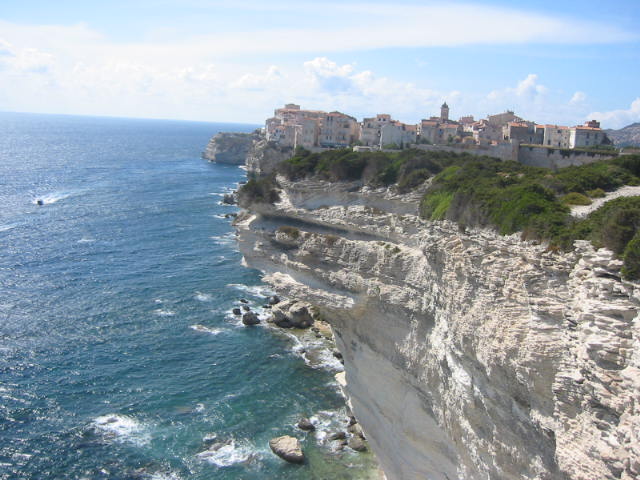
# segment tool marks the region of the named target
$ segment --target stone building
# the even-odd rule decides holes
[[[339,112],[331,112],[325,114],[321,117],[318,135],[318,145],[325,148],[344,147],[351,145],[359,138],[359,124],[355,118]]]

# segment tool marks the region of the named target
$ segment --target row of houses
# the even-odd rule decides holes
[[[265,126],[266,140],[275,142],[284,147],[295,147],[300,146],[308,149],[345,147],[357,144],[362,146],[379,148],[384,146],[393,144],[402,147],[417,143],[417,125],[405,124],[393,119],[387,114],[380,114],[375,117],[365,119],[360,123],[353,117],[340,112],[330,112],[307,110],[302,110],[298,104],[288,104],[281,108],[276,109],[272,118],[267,119]]]
[[[579,126],[540,125],[520,118],[511,110],[476,121],[472,116],[463,116],[457,121],[449,119],[449,108],[446,102],[440,108],[440,115],[424,119],[418,125],[401,123],[387,114],[379,114],[359,122],[353,117],[340,112],[329,112],[301,109],[299,105],[289,104],[275,110],[274,116],[266,121],[265,130],[267,140],[286,147],[323,148],[333,148],[357,145],[361,148],[381,148],[392,145],[402,148],[416,143],[443,144],[495,145],[503,143],[514,143],[546,146],[556,148],[572,148],[596,146],[611,143],[600,127],[599,122],[593,120]]]

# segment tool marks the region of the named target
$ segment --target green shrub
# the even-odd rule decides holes
[[[624,278],[630,280],[636,280],[640,279],[640,233],[636,233],[632,240],[626,245],[623,256],[624,265],[621,272]]]
[[[300,230],[297,228],[292,226],[288,226],[284,225],[286,226],[280,226],[277,230],[277,231],[286,235],[294,239],[298,239],[300,236]]]
[[[606,192],[602,189],[601,188],[597,188],[589,191],[588,190],[587,195],[592,198],[602,198],[606,196]]]
[[[238,190],[238,203],[241,208],[246,208],[253,203],[265,203],[272,204],[279,201],[278,186],[275,180],[274,176],[269,176],[258,179],[250,179]]]
[[[426,169],[422,168],[422,169],[413,170],[406,175],[402,176],[398,182],[398,190],[401,192],[407,192],[416,187],[424,183],[424,181],[431,177],[432,175],[430,171]]]
[[[451,204],[454,195],[452,192],[440,191],[424,196],[421,202],[420,209],[420,213],[422,217],[432,220],[443,220]]]
[[[590,205],[592,202],[590,198],[580,193],[574,192],[570,192],[562,198],[562,203],[569,205]]]

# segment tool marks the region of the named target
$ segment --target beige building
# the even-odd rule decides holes
[[[418,130],[416,125],[405,124],[396,120],[393,120],[389,114],[377,114],[376,117],[364,118],[360,126],[360,135],[359,139],[363,146],[367,146],[384,147],[385,145],[394,144],[402,148],[410,145],[416,143]]]
[[[380,140],[380,146],[382,147],[393,144],[401,148],[404,148],[416,143],[417,139],[417,125],[410,125],[397,121],[393,121],[381,127]]]
[[[334,148],[335,147],[345,147],[354,143],[360,137],[360,128],[356,119],[348,115],[338,112],[331,112],[323,115],[321,118],[318,136],[318,145],[322,147]]]
[[[581,126],[576,126],[569,129],[569,142],[570,148],[595,146],[609,144],[610,141],[604,132],[600,129],[600,123],[594,120],[587,122]]]
[[[359,139],[363,146],[374,146],[378,147],[380,145],[381,131],[384,126],[391,124],[392,120],[390,114],[377,114],[376,117],[364,118],[360,127],[360,137]]]
[[[535,124],[532,122],[510,122],[503,127],[503,141],[516,141],[522,144],[542,144],[543,140],[543,130],[537,129]]]
[[[570,148],[570,131],[568,127],[555,125],[544,125],[543,130],[543,145],[545,146],[561,148]]]

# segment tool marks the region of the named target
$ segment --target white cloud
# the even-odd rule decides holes
[[[589,119],[597,119],[603,124],[603,128],[621,128],[635,122],[640,122],[640,97],[637,97],[630,105],[629,109],[621,109],[604,112],[592,112],[586,117]]]
[[[234,88],[252,90],[262,90],[269,86],[277,85],[279,81],[282,81],[283,76],[279,68],[271,64],[264,74],[256,74],[248,73],[243,75],[235,81],[231,83],[231,87]]]
[[[547,87],[538,83],[538,75],[534,74],[529,74],[526,78],[522,80],[514,87],[510,87],[500,90],[494,90],[487,95],[487,98],[492,101],[497,101],[501,100],[506,101],[514,101],[519,104],[523,101],[536,101],[545,95],[548,91]]]
[[[587,97],[585,93],[581,91],[576,91],[570,100],[570,104],[581,104],[585,102]]]

